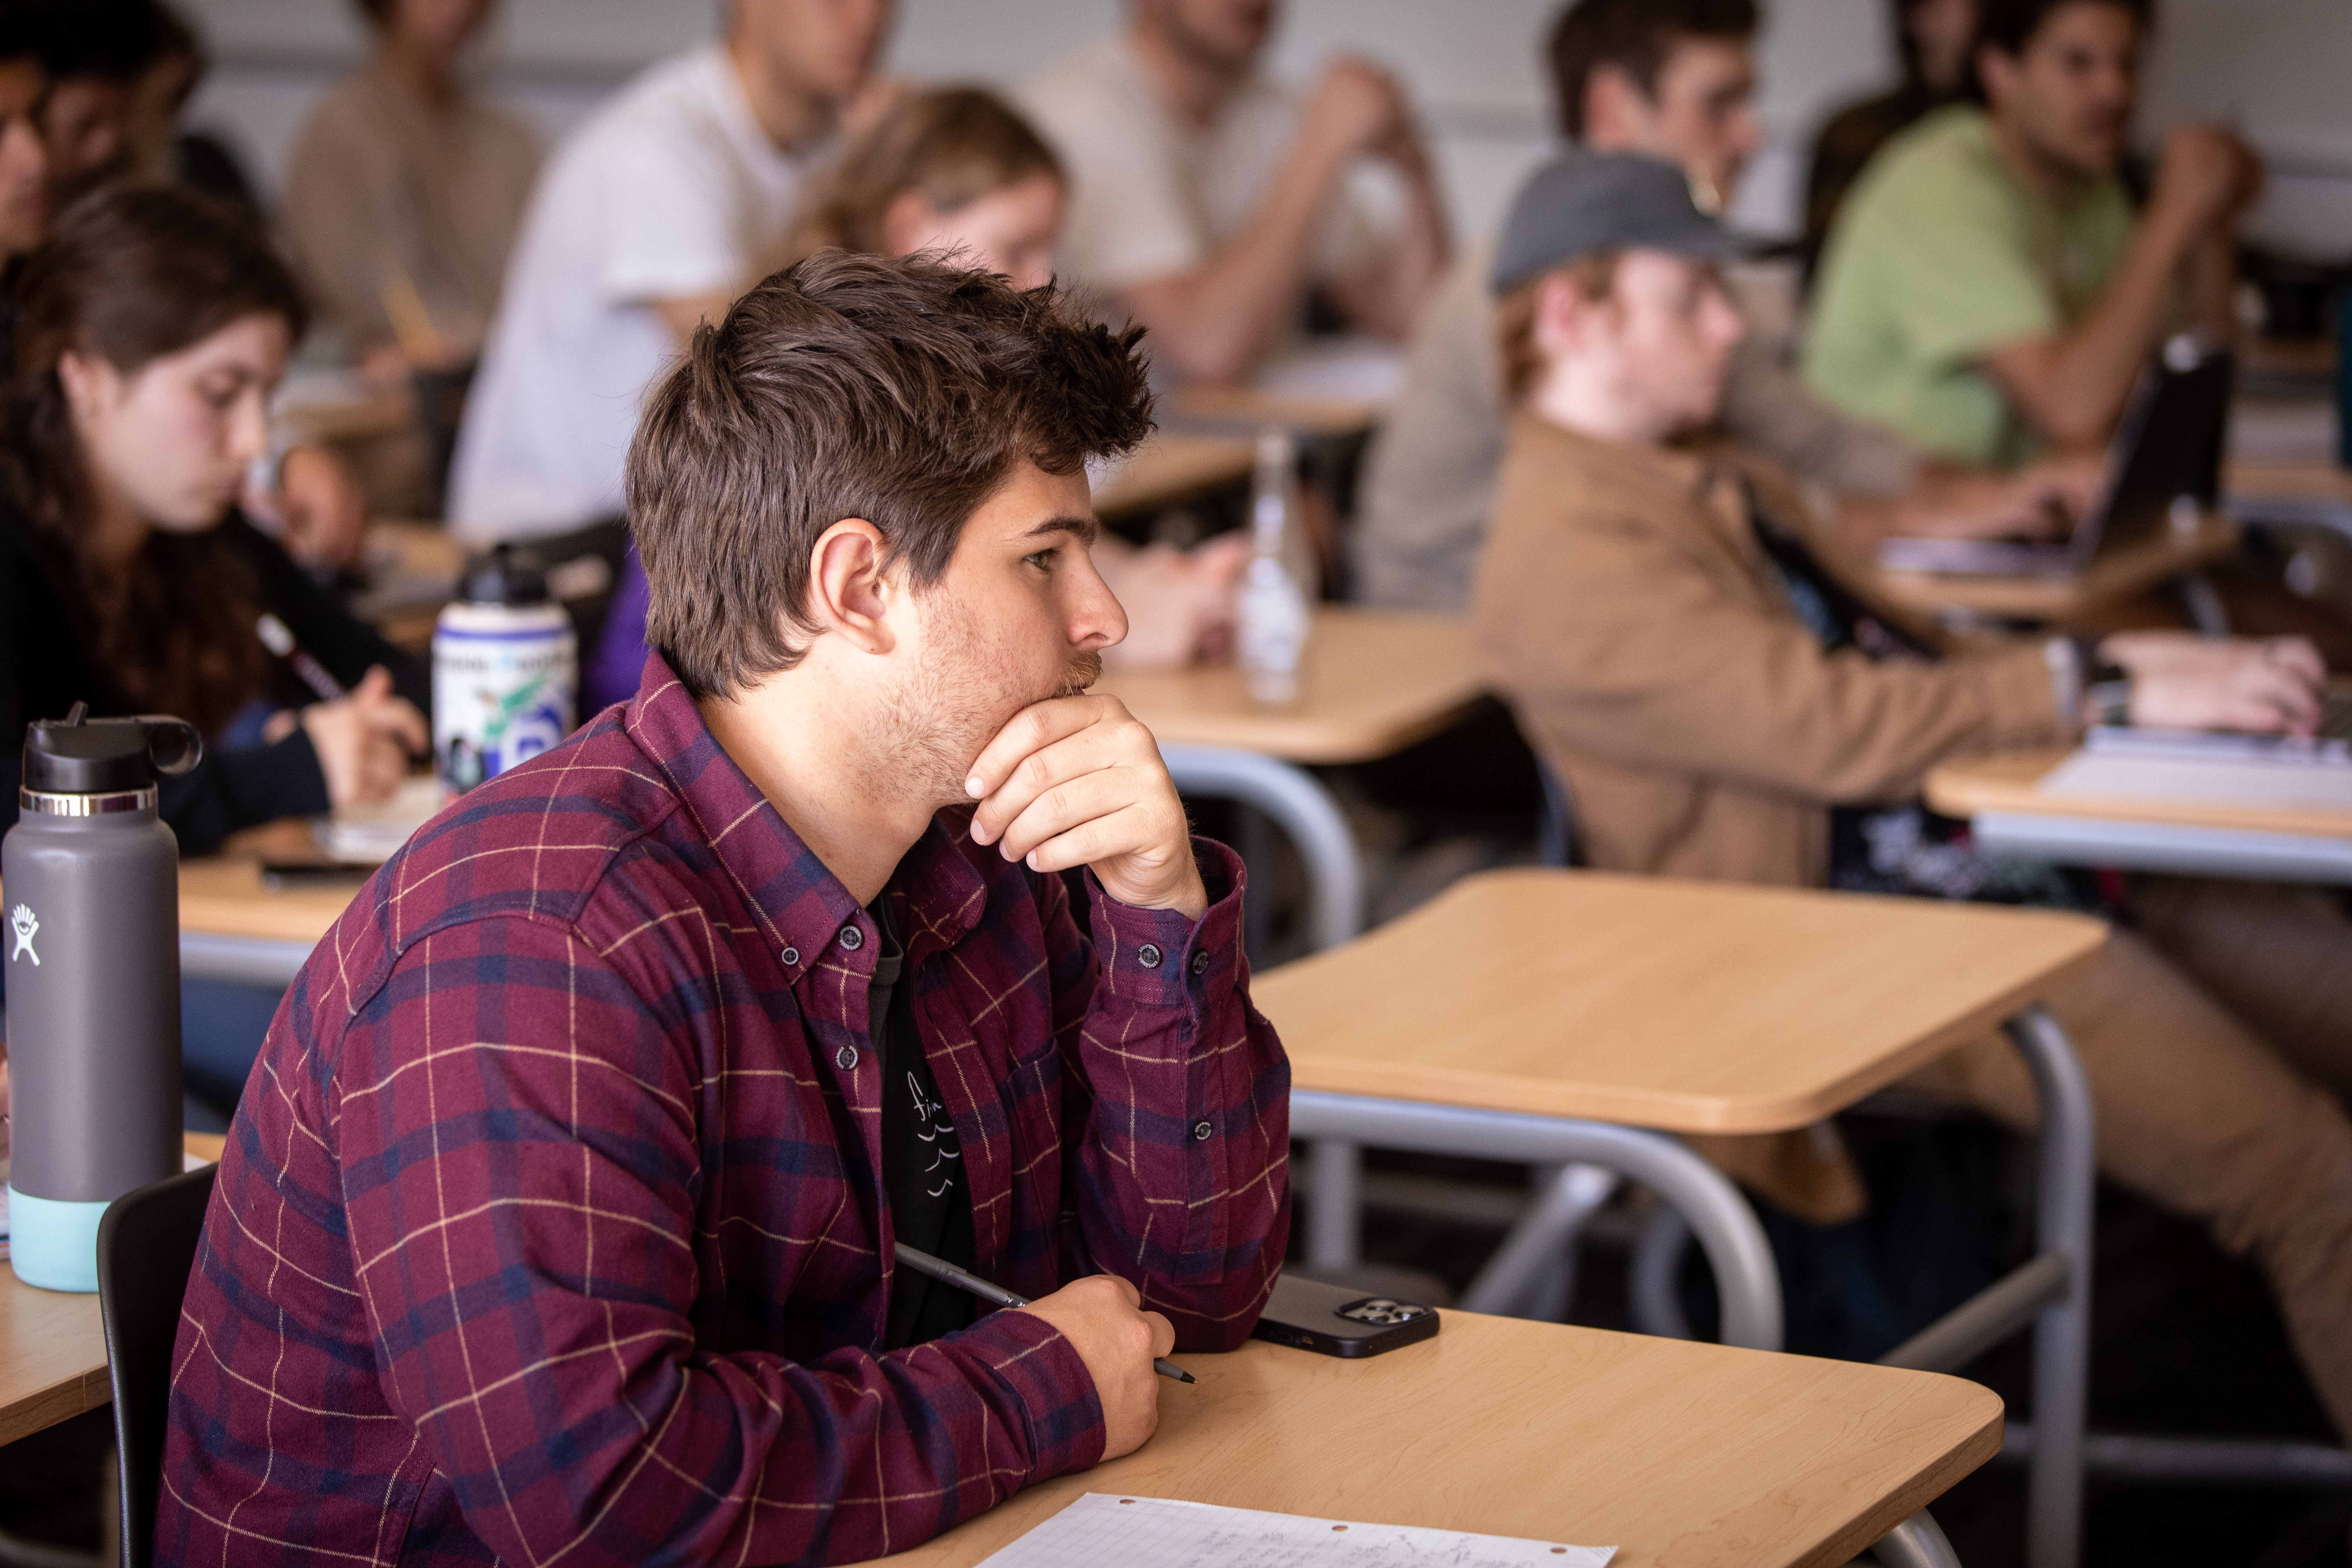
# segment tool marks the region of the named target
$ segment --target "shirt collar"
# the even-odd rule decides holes
[[[695,825],[695,834],[761,922],[763,935],[794,979],[824,958],[867,974],[881,946],[871,917],[712,736],[698,708],[661,653],[649,653],[637,693],[622,716],[625,729],[663,773]],[[970,839],[971,807],[940,811],[895,869],[885,895],[904,898],[901,929],[909,968],[929,952],[952,946],[978,924],[988,900],[982,858],[993,853]],[[854,928],[859,933],[854,947],[845,933]]]

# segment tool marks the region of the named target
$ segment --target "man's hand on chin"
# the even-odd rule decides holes
[[[995,843],[1007,859],[1020,858],[1042,873],[1088,865],[1111,898],[1132,907],[1168,909],[1197,921],[1206,911],[1206,891],[1191,850],[1189,823],[1150,732],[1111,695],[1074,695],[1040,701],[1018,712],[981,752],[966,782],[967,793],[979,802],[971,829],[976,843]]]

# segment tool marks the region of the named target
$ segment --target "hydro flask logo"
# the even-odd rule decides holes
[[[9,959],[12,963],[19,956],[29,956],[36,967],[39,966],[40,960],[32,944],[40,922],[26,905],[19,902],[10,914],[15,942]]]

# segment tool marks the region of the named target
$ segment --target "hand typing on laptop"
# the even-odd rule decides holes
[[[2063,541],[2095,500],[2102,469],[2102,458],[2093,456],[2046,460],[2007,474],[1931,468],[1908,494],[1884,506],[1886,515],[1883,532],[1898,537],[1968,540]]]
[[[2311,736],[2319,726],[2326,667],[2313,644],[2301,637],[2263,639],[2215,638],[2185,632],[2138,631],[2114,634],[2098,645],[2098,658],[2121,668],[2128,677],[2128,721],[2136,727],[2177,730],[2213,730]]]

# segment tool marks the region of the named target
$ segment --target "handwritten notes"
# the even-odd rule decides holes
[[[1319,1519],[1174,1500],[1090,1492],[984,1561],[981,1568],[1097,1568],[1109,1562],[1126,1568],[1606,1568],[1616,1550],[1430,1529]]]

